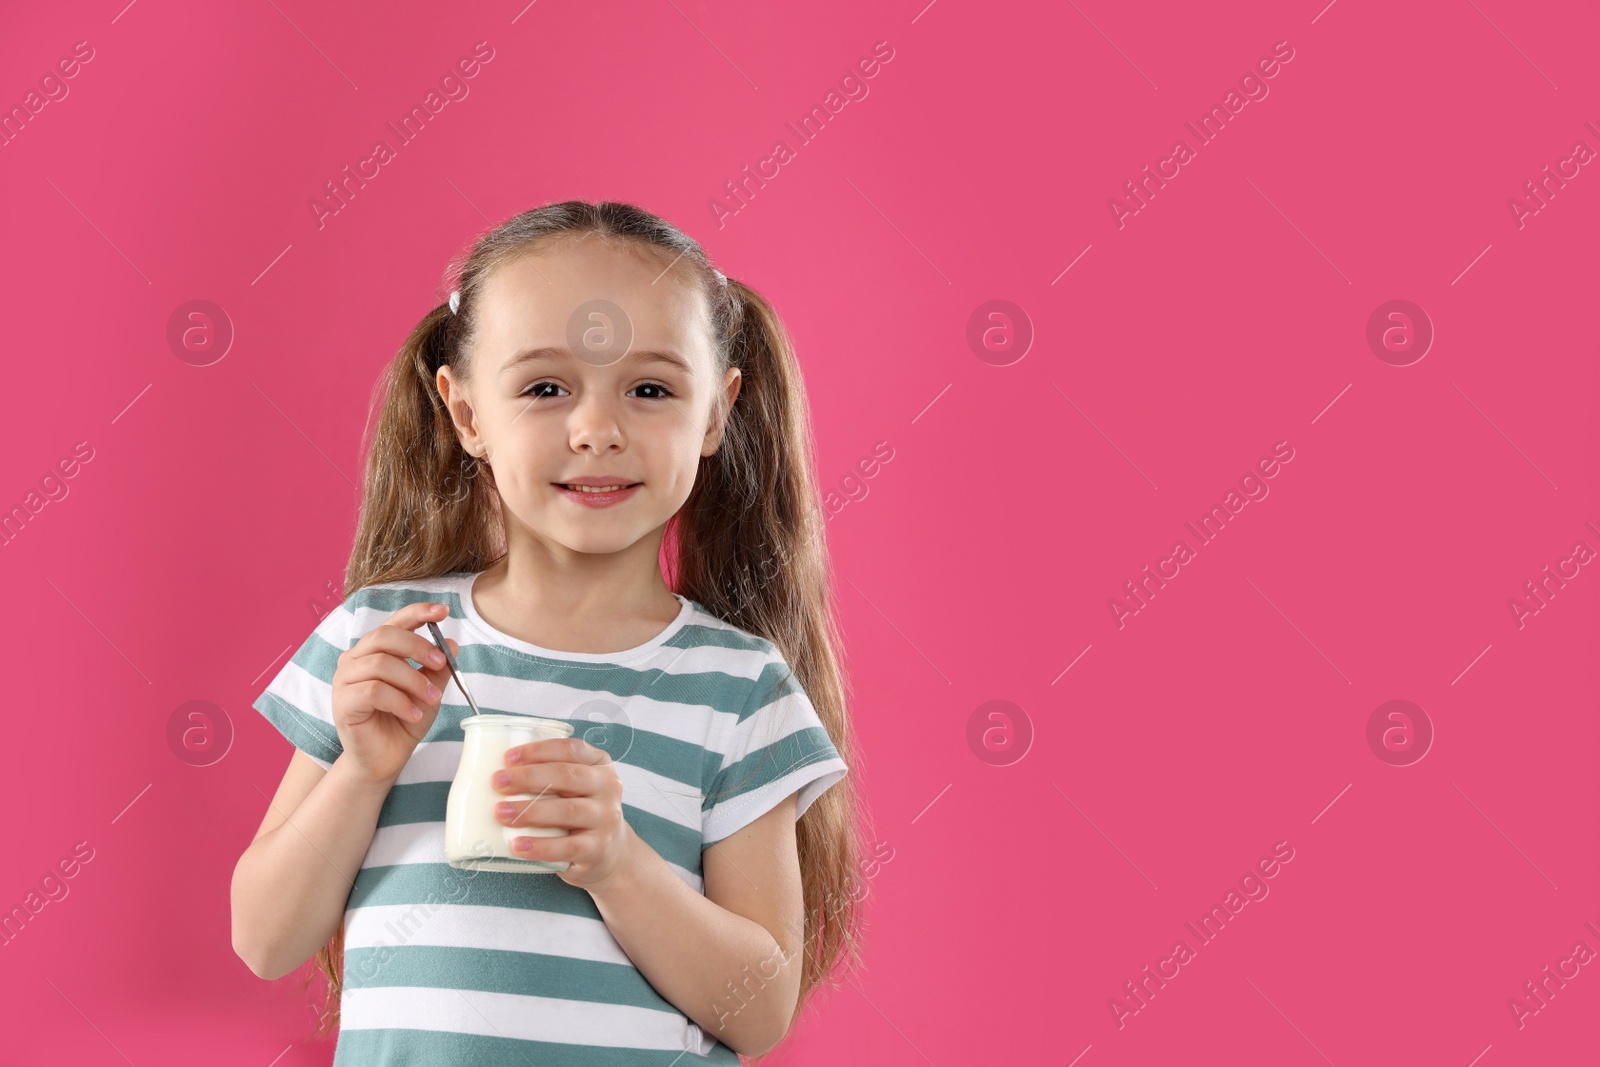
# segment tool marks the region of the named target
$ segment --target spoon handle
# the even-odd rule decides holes
[[[465,697],[474,714],[482,714],[470,693],[464,684],[458,670],[457,664],[442,633],[436,623],[430,620],[426,624],[432,635],[434,641],[442,652],[444,656],[452,678],[457,686]]]

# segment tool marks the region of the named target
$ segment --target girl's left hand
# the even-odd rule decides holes
[[[495,772],[491,780],[494,790],[505,795],[530,794],[537,798],[531,801],[500,801],[496,806],[496,819],[504,826],[567,827],[569,834],[556,837],[515,837],[513,850],[523,858],[547,861],[568,861],[567,869],[556,873],[569,884],[591,888],[616,873],[626,861],[631,830],[622,816],[623,787],[608,753],[579,738],[550,738],[507,749],[505,769]]]

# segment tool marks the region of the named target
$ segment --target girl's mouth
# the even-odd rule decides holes
[[[615,486],[596,487],[586,486],[575,486],[562,483],[552,483],[560,490],[563,496],[579,504],[590,507],[606,507],[620,503],[631,497],[642,483],[620,483]]]

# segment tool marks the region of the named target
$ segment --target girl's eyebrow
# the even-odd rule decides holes
[[[509,358],[501,369],[500,374],[504,374],[523,364],[543,359],[558,360],[571,357],[567,349],[547,346],[521,351]],[[632,359],[637,363],[664,363],[677,368],[686,374],[692,374],[692,369],[684,358],[675,352],[668,350],[642,350],[630,352],[626,358]]]

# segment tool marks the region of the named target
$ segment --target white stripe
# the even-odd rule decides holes
[[[375,833],[362,863],[362,868],[412,864],[443,864],[447,862],[444,852],[444,821],[394,825],[380,828]],[[665,861],[683,880],[698,892],[703,892],[703,879],[675,863]],[[529,877],[550,877],[541,873]]]
[[[704,793],[699,789],[624,761],[613,765],[624,790],[624,799],[629,805],[695,832],[699,832]]]
[[[460,763],[464,741],[437,740],[420,742],[395,781],[395,785],[407,785],[437,782],[452,782]]]
[[[529,952],[633,967],[633,963],[601,920],[552,912],[442,902],[434,904],[368,906],[350,910],[345,927],[346,949],[413,946]]]
[[[341,1029],[412,1029],[570,1044],[587,1047],[637,1048],[682,1050],[698,1043],[684,1015],[645,1008],[493,992],[409,987],[346,988],[341,999]]]

